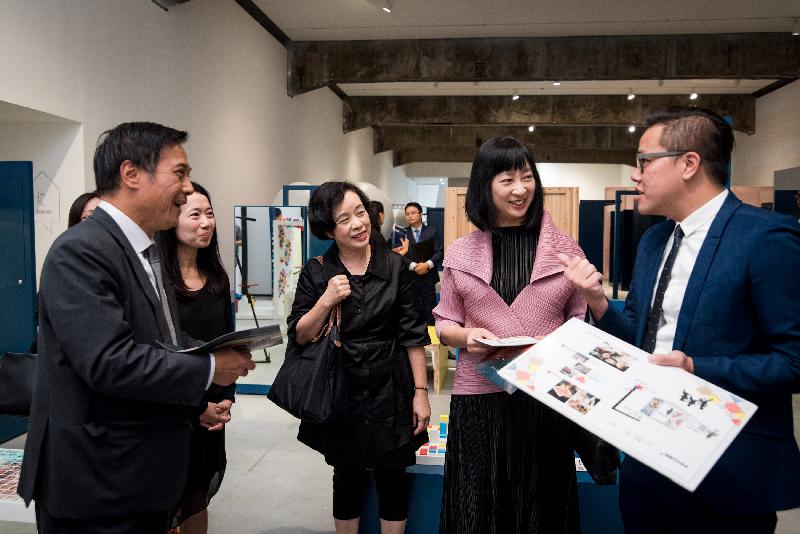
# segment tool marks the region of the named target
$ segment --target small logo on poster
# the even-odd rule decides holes
[[[33,185],[35,209],[35,221],[41,223],[47,231],[52,232],[53,223],[60,222],[60,190],[57,186],[44,171],[40,171],[33,180]]]

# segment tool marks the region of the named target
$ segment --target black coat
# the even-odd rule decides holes
[[[363,276],[351,276],[339,259],[338,247],[334,244],[324,256],[324,264],[314,260],[308,262],[301,273],[291,314],[288,319],[289,335],[293,343],[297,321],[312,308],[325,291],[329,279],[342,273],[350,279],[351,295],[342,301],[341,354],[346,370],[347,410],[343,420],[332,424],[301,423],[298,439],[323,454],[330,465],[345,467],[403,467],[414,463],[414,450],[427,441],[427,433],[413,436],[413,409],[414,383],[406,347],[421,346],[427,343],[426,326],[420,313],[420,301],[413,287],[412,275],[404,265],[402,257],[382,247],[373,247],[371,260]]]

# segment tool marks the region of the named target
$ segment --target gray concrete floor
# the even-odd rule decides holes
[[[331,468],[325,464],[321,456],[296,441],[298,422],[261,396],[239,395],[233,410],[233,418],[227,429],[228,469],[220,492],[213,500],[210,507],[210,534],[316,534],[333,532],[333,522],[331,516]],[[779,513],[778,534],[800,534],[800,509]],[[431,395],[433,420],[437,421],[439,414],[448,412],[449,394]],[[36,531],[32,525],[0,522],[0,534],[30,534]],[[800,396],[795,396],[795,432],[800,438]],[[2,445],[7,448],[21,448],[24,444],[24,435]]]

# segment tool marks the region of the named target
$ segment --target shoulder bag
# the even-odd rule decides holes
[[[6,352],[0,359],[0,414],[28,416],[32,400],[36,370],[36,354]]]
[[[340,346],[341,305],[337,304],[333,307],[327,321],[314,339],[306,345],[299,345],[289,338],[284,361],[267,395],[268,399],[294,416],[304,421],[319,423],[328,423],[336,421],[341,415],[346,403],[344,368],[340,358]],[[322,257],[316,257],[317,261],[322,262]]]

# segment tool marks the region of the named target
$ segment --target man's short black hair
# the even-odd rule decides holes
[[[362,190],[352,183],[344,181],[330,181],[322,184],[314,191],[310,198],[308,208],[308,218],[310,230],[315,237],[324,240],[332,239],[331,235],[336,225],[333,216],[334,211],[343,201],[346,192],[351,191],[357,195],[365,209],[369,210],[370,202],[369,198],[364,194]]]
[[[422,207],[419,203],[415,202],[411,202],[407,203],[404,208],[404,212],[408,207],[413,207],[417,209],[421,215],[423,211]]]
[[[120,166],[124,161],[129,160],[135,165],[151,173],[155,170],[159,160],[161,150],[165,147],[184,144],[188,138],[188,133],[151,122],[132,122],[121,124],[101,134],[94,156],[94,168],[97,190],[100,195],[117,191],[120,185]]]
[[[469,221],[482,231],[497,232],[497,217],[492,192],[492,183],[495,176],[506,171],[522,171],[529,167],[533,175],[535,183],[534,196],[525,216],[522,226],[528,230],[535,232],[540,228],[544,207],[543,190],[533,154],[529,148],[513,137],[495,137],[485,142],[479,149],[473,163],[465,203],[465,209]]]
[[[698,107],[674,107],[657,111],[646,118],[644,125],[646,129],[658,125],[663,125],[660,143],[667,151],[679,151],[686,150],[696,152],[701,155],[701,165],[705,166],[710,176],[723,186],[727,183],[734,141],[734,135],[731,126],[718,114],[710,110]]]

